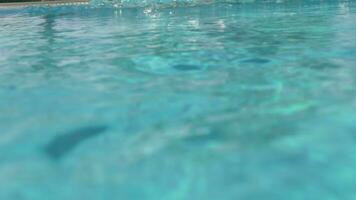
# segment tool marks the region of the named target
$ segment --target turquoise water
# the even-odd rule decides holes
[[[195,6],[132,7],[128,6],[76,6],[34,7],[18,9],[0,9],[0,200],[125,199],[152,200],[190,199],[297,200],[303,199],[344,200],[356,200],[356,1],[294,1],[290,2],[218,3]]]

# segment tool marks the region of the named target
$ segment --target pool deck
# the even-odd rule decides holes
[[[23,2],[5,3],[0,3],[0,8],[13,7],[18,7],[35,6],[39,6],[44,5],[42,6],[61,5],[78,5],[87,4],[90,2],[87,0],[55,0],[51,1],[46,1],[28,2]]]

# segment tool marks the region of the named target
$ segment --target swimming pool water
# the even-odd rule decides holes
[[[325,199],[350,200],[356,197],[356,1],[298,1],[279,3],[262,1],[251,3],[218,3],[196,6],[183,6],[159,8],[141,7],[124,8],[80,6],[34,7],[18,9],[0,9],[0,199],[14,200],[113,199],[215,199],[274,200]]]

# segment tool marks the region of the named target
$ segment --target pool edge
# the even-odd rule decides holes
[[[30,2],[25,2],[7,3],[0,3],[0,10],[1,8],[18,7],[34,6],[39,5],[50,6],[55,5],[53,6],[60,5],[83,5],[89,4],[89,1],[87,0],[55,0],[53,1],[48,1]]]

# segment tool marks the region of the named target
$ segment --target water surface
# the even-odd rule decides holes
[[[123,8],[76,6],[0,9],[0,199],[60,200],[67,199],[245,199],[251,200],[270,199],[274,200],[325,199],[347,200],[356,198],[356,27],[356,6],[354,1],[296,1],[288,3],[261,2],[251,3],[218,3],[198,6],[154,8],[146,7]]]

